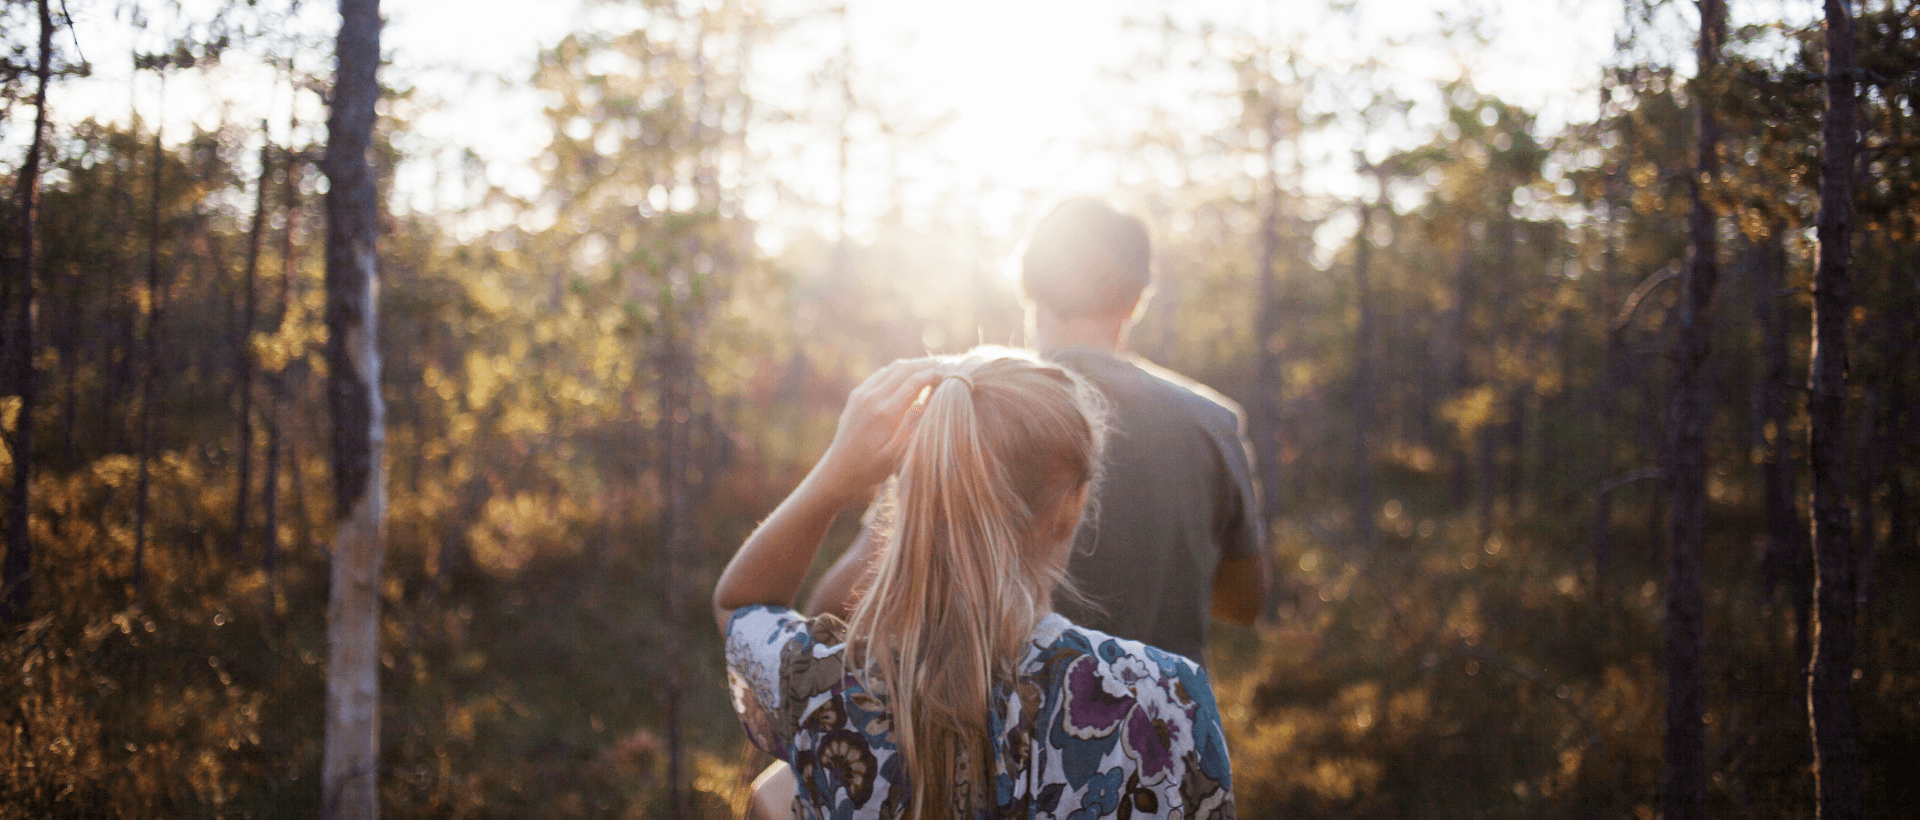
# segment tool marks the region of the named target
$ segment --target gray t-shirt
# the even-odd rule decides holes
[[[1056,609],[1074,623],[1152,645],[1203,663],[1214,573],[1222,559],[1250,556],[1263,547],[1262,525],[1241,414],[1236,404],[1210,389],[1143,360],[1087,347],[1068,347],[1043,353],[1090,380],[1110,400],[1112,433],[1107,446],[1104,480],[1097,490],[1098,516],[1081,533],[1067,576],[1093,607],[1057,595]]]

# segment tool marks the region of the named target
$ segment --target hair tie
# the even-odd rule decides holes
[[[942,378],[942,382],[949,379],[956,379],[962,381],[966,386],[970,394],[975,391],[976,386],[972,379],[968,375],[961,373],[947,373]]]

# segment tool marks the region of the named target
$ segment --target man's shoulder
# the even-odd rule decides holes
[[[1207,385],[1136,355],[1129,355],[1126,359],[1152,387],[1154,392],[1165,400],[1177,404],[1209,424],[1222,427],[1227,431],[1237,430],[1244,416],[1241,405]]]

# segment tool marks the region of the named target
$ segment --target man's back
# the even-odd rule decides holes
[[[1092,381],[1112,403],[1112,428],[1093,526],[1084,529],[1068,568],[1069,579],[1092,606],[1059,595],[1055,607],[1075,623],[1146,643],[1205,663],[1204,652],[1216,568],[1223,559],[1249,557],[1262,548],[1259,519],[1239,411],[1231,402],[1203,386],[1150,364],[1090,347],[1068,347],[1046,353]]]

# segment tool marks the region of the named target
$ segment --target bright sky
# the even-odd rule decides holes
[[[1355,63],[1374,49],[1395,61],[1388,70],[1415,91],[1460,74],[1451,49],[1430,46],[1444,13],[1458,22],[1478,9],[1489,45],[1470,56],[1468,69],[1482,89],[1540,111],[1544,128],[1589,116],[1599,67],[1611,52],[1619,4],[1570,0],[1359,0],[1357,16],[1337,16],[1321,5],[1259,0],[977,0],[957,4],[850,0],[858,95],[887,110],[905,110],[907,123],[941,123],[929,145],[894,156],[882,147],[876,122],[856,121],[862,172],[848,194],[858,237],[862,217],[879,211],[892,174],[898,173],[909,210],[937,220],[940,201],[981,196],[983,229],[1005,237],[1036,206],[1071,193],[1110,190],[1123,179],[1112,159],[1083,150],[1140,121],[1154,90],[1118,83],[1113,73],[1136,64],[1146,39],[1125,29],[1125,16],[1154,20],[1169,12],[1244,32],[1273,32],[1283,41],[1303,42],[1316,63]],[[411,84],[421,93],[406,149],[420,158],[396,180],[401,200],[419,208],[450,204],[449,169],[460,150],[470,149],[485,160],[489,179],[520,195],[536,195],[541,180],[531,163],[549,138],[537,95],[525,88],[536,54],[582,24],[581,0],[385,0],[385,47],[395,60],[388,80]],[[89,115],[122,118],[131,99],[149,119],[161,114],[157,80],[127,78],[124,25],[81,13],[79,39],[97,68],[96,78],[73,84],[58,113],[67,120]],[[256,121],[265,114],[280,120],[292,95],[265,69],[229,60],[215,81],[257,89],[255,93],[214,95],[176,80],[165,95],[164,117],[175,134],[188,122]],[[816,141],[810,154],[787,157],[768,147],[766,174],[778,176],[825,203],[837,196],[833,166]],[[329,37],[336,20],[332,3],[310,2],[301,27]],[[1329,161],[1308,183],[1337,193],[1351,181],[1344,162]],[[806,94],[788,72],[768,72],[767,94]],[[1193,122],[1212,116],[1175,100],[1162,106]],[[325,116],[313,94],[303,94],[303,119],[316,124]],[[780,8],[818,6],[797,0],[768,0]],[[765,55],[771,65],[783,59],[776,46]]]

